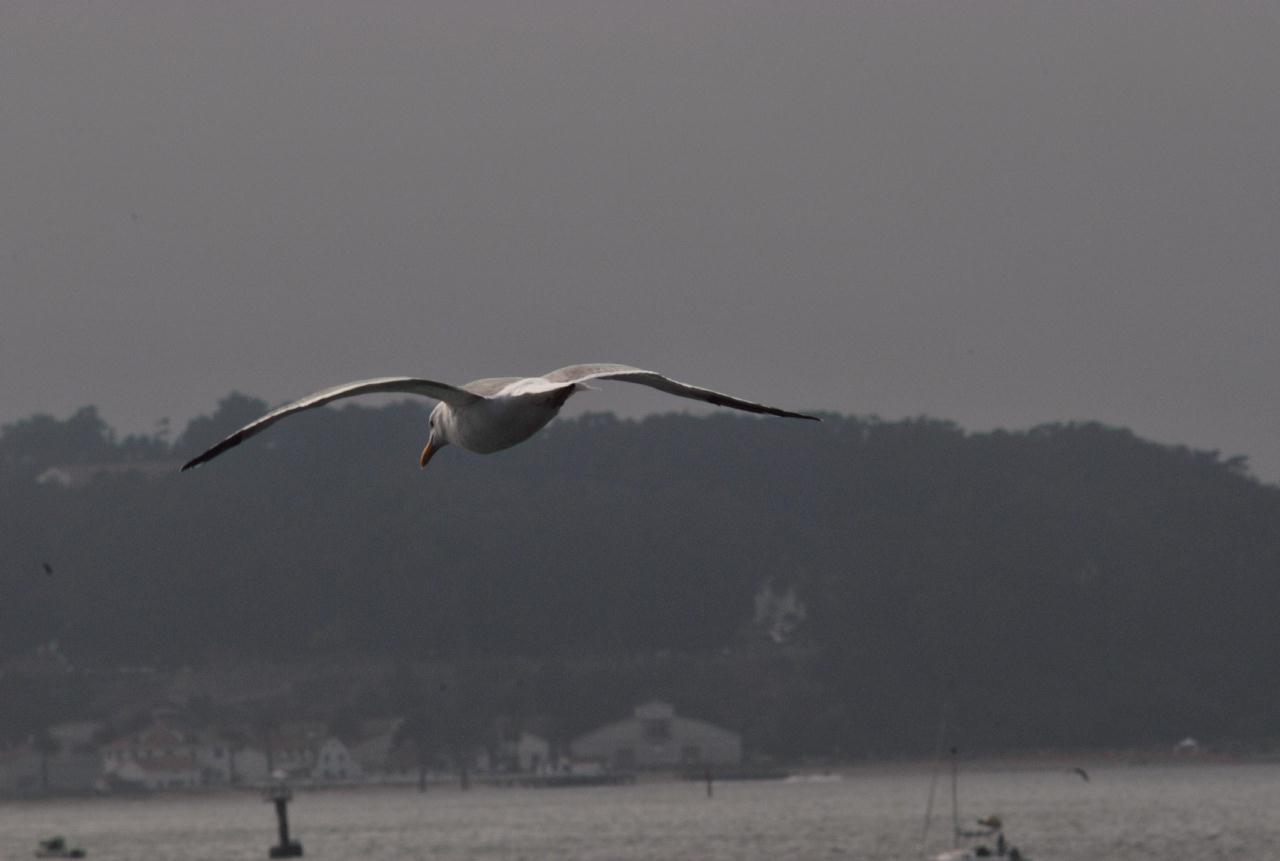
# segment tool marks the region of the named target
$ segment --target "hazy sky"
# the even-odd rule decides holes
[[[0,9],[0,423],[92,403],[121,431],[150,430],[162,416],[180,426],[234,388],[277,403],[332,383],[396,373],[452,380],[543,371],[579,361],[622,361],[787,407],[898,417],[926,413],[975,429],[1087,418],[1127,426],[1150,438],[1249,455],[1257,475],[1280,480],[1280,6],[1274,3],[717,2],[93,3],[7,2]],[[684,404],[618,383],[577,405],[645,412]]]

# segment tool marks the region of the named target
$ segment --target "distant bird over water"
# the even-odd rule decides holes
[[[230,435],[182,466],[184,471],[206,462],[291,414],[362,394],[403,392],[440,400],[430,415],[430,434],[418,462],[423,467],[443,447],[452,443],[474,453],[492,453],[522,443],[552,420],[573,393],[589,389],[588,380],[616,380],[642,384],[670,394],[754,413],[819,421],[816,417],[742,400],[719,392],[678,382],[654,372],[617,364],[580,364],[559,369],[539,377],[484,378],[459,386],[419,378],[392,377],[358,381],[324,389],[275,409]]]
[[[53,572],[53,569],[49,562],[46,561],[41,563],[42,570],[46,576],[51,576]]]

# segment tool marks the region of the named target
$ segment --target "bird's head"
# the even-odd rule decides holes
[[[450,432],[453,417],[450,409],[446,403],[440,402],[435,406],[430,415],[430,432],[428,440],[420,456],[420,467],[425,468],[433,455],[450,442]]]

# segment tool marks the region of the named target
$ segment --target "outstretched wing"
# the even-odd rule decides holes
[[[785,410],[733,397],[726,394],[676,381],[655,372],[624,365],[596,363],[570,366],[553,371],[543,376],[551,383],[562,384],[578,383],[593,379],[610,379],[642,384],[669,394],[754,413],[820,421],[818,417]]]
[[[206,462],[284,418],[297,412],[322,406],[336,400],[365,394],[399,392],[421,395],[444,401],[453,406],[462,406],[480,400],[480,396],[451,385],[424,379],[404,377],[389,377],[354,382],[336,386],[319,391],[280,407],[238,430],[182,466],[181,470],[185,471]]]
[[[518,377],[505,377],[501,378],[486,378],[473,381],[465,384],[461,387],[466,391],[479,396],[488,397],[494,396],[507,386],[522,379]]]

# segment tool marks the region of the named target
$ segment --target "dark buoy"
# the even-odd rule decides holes
[[[287,805],[292,798],[292,793],[285,781],[281,779],[267,791],[267,799],[274,803],[278,823],[279,839],[279,844],[269,848],[269,858],[291,858],[303,856],[303,848],[300,842],[290,839],[288,826]]]

